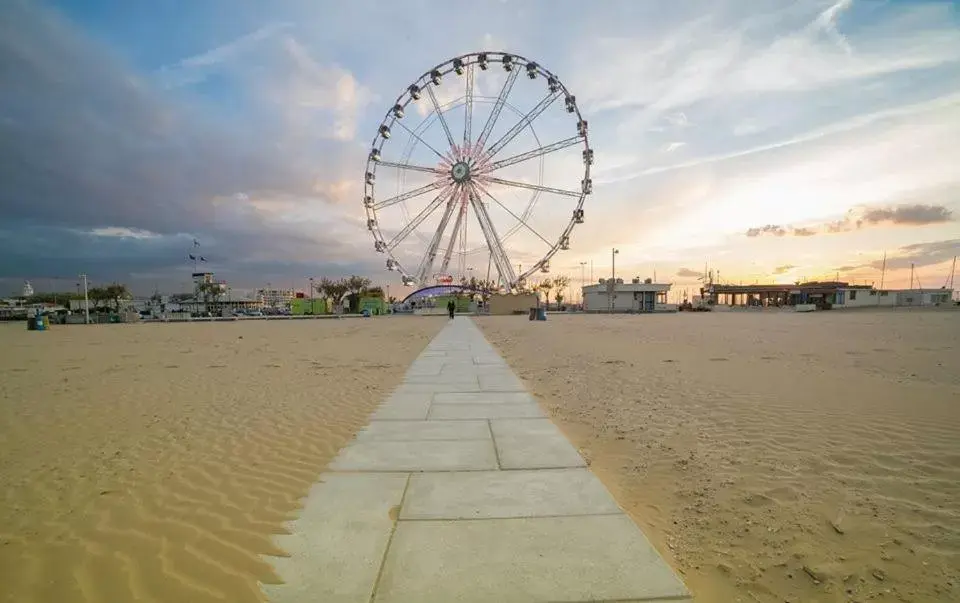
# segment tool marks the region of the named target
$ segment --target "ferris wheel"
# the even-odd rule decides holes
[[[501,52],[476,52],[450,59],[425,72],[404,90],[379,124],[366,164],[363,204],[376,251],[386,255],[386,269],[398,271],[405,285],[427,285],[471,277],[490,281],[506,289],[515,288],[535,272],[548,272],[551,257],[569,248],[572,229],[584,221],[584,200],[592,191],[590,172],[594,154],[588,143],[587,126],[571,93],[555,75],[537,63],[517,55]]]

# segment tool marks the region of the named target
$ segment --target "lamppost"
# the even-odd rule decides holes
[[[314,311],[314,277],[309,277],[310,297],[310,311],[312,315]]]
[[[88,285],[87,276],[85,273],[78,275],[82,281],[83,285],[84,300],[85,320],[85,324],[89,324],[90,321],[89,312]]]
[[[583,305],[584,299],[583,289],[585,286],[585,267],[588,262],[582,261],[579,262],[581,274],[581,294],[580,296],[581,310]]]
[[[611,262],[612,266],[611,270],[611,284],[609,288],[610,294],[609,293],[610,303],[610,310],[611,314],[615,310],[616,288],[615,265],[615,258],[619,251],[618,249],[612,247],[611,258]]]

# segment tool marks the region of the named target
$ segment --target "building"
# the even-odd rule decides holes
[[[629,313],[669,312],[678,310],[676,304],[667,304],[667,294],[671,288],[671,284],[663,284],[653,283],[651,279],[642,280],[635,278],[629,283],[624,283],[623,279],[600,279],[599,284],[587,285],[582,288],[584,311],[593,312],[606,312]]]
[[[851,290],[841,290],[834,307],[839,309],[844,308],[906,306],[930,306],[949,305],[952,301],[953,290],[944,288],[932,290],[915,289],[895,290],[877,290],[870,287]]]
[[[811,304],[821,308],[853,308],[887,306],[931,306],[950,303],[953,291],[945,288],[934,290],[908,290],[876,289],[871,285],[854,285],[844,282],[813,282],[791,284],[765,284],[743,285],[710,284],[700,291],[708,304],[722,306],[769,307],[784,307]]]
[[[296,291],[293,289],[275,289],[267,288],[265,289],[259,289],[256,294],[262,300],[264,307],[275,309],[285,309],[290,307],[293,299],[296,297]]]

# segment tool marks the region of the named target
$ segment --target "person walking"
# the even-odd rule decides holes
[[[452,298],[451,300],[449,300],[447,304],[447,308],[450,320],[454,318],[456,308],[456,304]]]

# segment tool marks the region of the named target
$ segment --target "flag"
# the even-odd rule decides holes
[[[190,260],[197,260],[197,257],[192,254],[189,254],[188,256]]]
[[[195,247],[199,247],[200,245],[199,241],[198,240],[194,238],[193,241],[194,248]]]
[[[199,256],[199,260],[202,262],[206,262],[207,261],[205,257],[201,256],[200,258]]]

